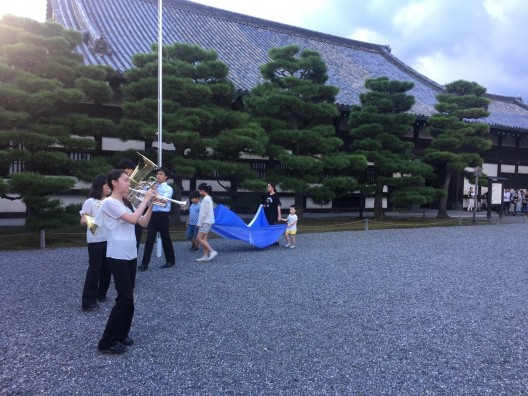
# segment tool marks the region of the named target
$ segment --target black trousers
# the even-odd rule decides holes
[[[97,298],[105,297],[109,287],[111,279],[111,274],[106,257],[107,241],[101,242],[88,243],[88,249],[89,261],[84,284],[82,296],[82,306],[86,307],[97,302]]]
[[[175,264],[175,257],[174,250],[169,231],[170,221],[170,214],[165,212],[153,212],[150,221],[148,225],[146,242],[142,261],[142,265],[148,266],[151,256],[157,233],[159,232],[166,261],[168,263]]]
[[[109,267],[113,276],[117,294],[114,307],[112,309],[109,317],[102,337],[99,342],[99,348],[107,348],[116,342],[128,336],[131,326],[134,313],[134,299],[133,294],[135,283],[137,263],[137,259],[129,260],[123,260],[108,258]]]

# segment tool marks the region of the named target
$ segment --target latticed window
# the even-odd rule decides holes
[[[92,153],[80,152],[70,152],[68,155],[70,159],[75,161],[86,160],[91,160],[93,156],[93,154]]]
[[[24,170],[24,162],[22,161],[14,161],[10,164],[9,169],[9,175],[13,174],[20,173]]]

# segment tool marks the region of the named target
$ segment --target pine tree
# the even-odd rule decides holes
[[[439,201],[437,218],[447,218],[447,194],[453,176],[464,172],[467,167],[480,166],[484,162],[478,152],[490,149],[493,143],[489,138],[489,125],[485,123],[476,121],[489,115],[487,108],[491,100],[482,96],[487,92],[485,88],[474,82],[459,80],[446,85],[444,93],[437,95],[438,103],[434,106],[438,112],[429,118],[430,127],[429,131],[433,137],[428,148],[424,151],[424,160],[435,168],[435,173],[441,178],[443,194]]]
[[[378,219],[384,217],[383,205],[383,192],[384,186],[388,186],[390,203],[397,205],[423,204],[432,201],[435,197],[435,189],[425,187],[425,176],[432,172],[432,168],[420,161],[415,159],[412,153],[414,146],[412,142],[404,140],[405,136],[411,134],[416,117],[408,112],[412,107],[415,101],[413,96],[406,94],[415,85],[411,82],[406,82],[390,80],[386,77],[381,77],[374,79],[368,79],[364,86],[370,91],[360,94],[361,106],[353,106],[349,118],[350,134],[352,141],[350,149],[353,153],[365,155],[368,160],[372,165],[370,170],[373,177],[369,180],[363,180],[360,187],[363,194],[374,193],[374,217]]]
[[[305,197],[311,197],[316,204],[328,203],[335,197],[354,190],[358,184],[354,178],[345,174],[365,169],[366,163],[365,157],[342,152],[343,141],[335,135],[334,119],[340,114],[335,104],[335,97],[338,92],[338,87],[325,85],[328,79],[326,66],[319,53],[309,50],[301,50],[296,45],[269,50],[271,61],[261,67],[261,73],[266,82],[256,86],[244,100],[247,109],[266,130],[269,136],[269,143],[266,148],[266,153],[269,158],[267,173],[267,179],[281,185],[282,190],[295,191],[295,202],[298,212],[302,212]]]
[[[82,36],[79,32],[64,30],[62,26],[52,22],[40,23],[29,19],[10,16],[4,16],[0,21],[0,168],[3,176],[7,176],[10,165],[19,161],[22,165],[22,174],[12,174],[8,190],[19,195],[27,207],[27,226],[47,224],[55,224],[61,207],[59,201],[49,201],[45,195],[62,193],[72,187],[75,180],[71,177],[65,180],[63,176],[75,176],[87,180],[106,166],[104,160],[88,161],[73,161],[68,154],[72,152],[82,153],[93,152],[95,145],[92,130],[87,127],[81,132],[81,126],[67,121],[62,108],[65,104],[82,102],[101,103],[111,99],[112,92],[106,81],[109,69],[83,65],[81,56],[73,51],[82,41]],[[111,132],[113,125],[110,121],[104,120],[99,123],[101,128]],[[94,119],[90,119],[90,126],[98,122]],[[49,175],[62,175],[53,178]]]
[[[176,172],[175,185],[180,186],[182,178],[209,178],[218,180],[224,187],[232,199],[232,205],[236,210],[237,192],[239,188],[251,188],[256,182],[256,174],[240,158],[245,155],[263,155],[266,140],[266,135],[258,123],[251,121],[248,114],[234,109],[234,103],[237,96],[234,85],[227,79],[228,67],[218,59],[217,53],[194,45],[176,43],[163,48],[163,142],[173,143],[175,150],[166,154]],[[157,46],[153,45],[151,54],[136,54],[133,59],[134,67],[126,72],[124,115],[121,128],[124,137],[146,139],[148,148],[156,138],[157,126]],[[221,183],[228,180],[228,184]]]

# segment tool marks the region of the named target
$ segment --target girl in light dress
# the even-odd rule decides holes
[[[201,196],[203,197],[200,208],[197,227],[198,227],[197,236],[197,241],[203,248],[203,256],[197,259],[199,262],[211,260],[218,255],[218,252],[213,249],[207,240],[207,236],[212,226],[215,222],[214,211],[214,205],[210,195],[212,192],[212,187],[206,183],[201,183],[197,188]]]

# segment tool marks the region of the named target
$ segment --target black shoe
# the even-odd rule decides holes
[[[83,305],[82,307],[83,311],[93,311],[99,309],[99,305],[96,303],[91,303],[93,304]]]
[[[278,241],[274,243],[273,244],[272,246],[280,246],[280,244]]]
[[[162,268],[169,268],[175,265],[174,263],[170,263],[169,262],[165,263],[165,264],[160,267]]]
[[[98,302],[103,303],[107,301],[107,297],[105,296],[101,296],[103,297],[97,297]]]
[[[139,266],[138,265],[138,270],[141,271],[145,271],[149,268],[145,265],[143,264]]]
[[[119,342],[115,342],[115,343],[111,345],[112,346],[106,348],[98,347],[99,352],[103,353],[104,354],[120,354],[125,352],[127,348],[126,347],[126,346]]]
[[[126,337],[118,341],[125,346],[132,346],[134,344],[134,340],[129,337]]]
[[[195,248],[194,245],[190,247],[189,250],[189,251],[193,252],[191,251],[194,251]]]

